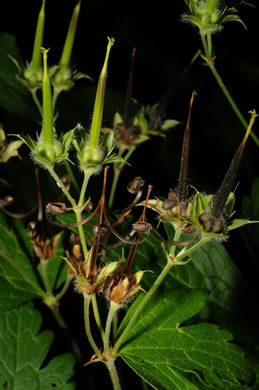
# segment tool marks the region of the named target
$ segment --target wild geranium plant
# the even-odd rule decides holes
[[[8,177],[1,177],[0,218],[0,384],[2,389],[76,389],[100,389],[100,379],[92,375],[92,365],[106,366],[110,375],[110,387],[115,390],[135,388],[176,389],[256,389],[258,385],[258,333],[249,327],[256,319],[250,317],[245,303],[239,302],[238,309],[240,314],[237,319],[234,309],[238,298],[253,299],[237,267],[228,254],[223,245],[233,230],[259,221],[235,217],[235,203],[237,179],[243,154],[257,116],[256,110],[251,110],[245,134],[217,190],[209,194],[198,189],[199,183],[190,185],[188,179],[191,124],[191,115],[195,107],[196,90],[191,96],[183,140],[178,177],[165,198],[154,194],[152,183],[147,183],[139,176],[129,182],[127,189],[132,198],[121,211],[117,209],[114,194],[123,192],[117,181],[122,169],[135,149],[152,136],[166,137],[166,130],[181,125],[180,121],[166,119],[161,104],[140,106],[133,115],[130,108],[134,100],[132,94],[132,63],[126,97],[124,114],[115,113],[113,127],[107,128],[103,126],[106,85],[110,58],[116,39],[108,37],[107,47],[97,86],[92,118],[86,129],[79,123],[69,130],[61,132],[57,125],[56,101],[61,92],[73,88],[75,79],[88,77],[71,69],[70,61],[80,9],[80,0],[75,6],[59,65],[51,65],[51,48],[44,48],[45,1],[43,0],[38,19],[31,62],[24,70],[15,59],[18,69],[17,82],[30,91],[37,106],[41,124],[35,123],[34,135],[0,130],[0,164],[8,167],[9,161],[19,164],[17,157],[36,165],[33,180],[35,205],[28,211],[21,210],[18,199],[12,195],[16,183],[9,183]],[[241,21],[234,7],[224,6],[219,1],[185,1],[191,12],[183,17],[199,28],[204,48],[203,58],[214,69],[210,34],[221,29],[221,25],[227,21]],[[49,330],[42,329],[43,317],[49,314],[57,321],[57,344],[62,342],[61,355],[58,348],[49,350],[54,336]],[[96,185],[91,194],[93,176],[101,178],[101,185]],[[137,385],[131,383],[133,371],[137,374]],[[43,174],[48,184],[45,192],[42,183]],[[121,366],[122,360],[127,364],[128,370]]]

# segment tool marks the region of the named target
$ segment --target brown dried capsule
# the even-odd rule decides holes
[[[178,202],[176,200],[172,199],[168,199],[164,201],[162,205],[162,208],[165,210],[170,210],[174,208],[177,204]]]
[[[140,177],[135,177],[135,179],[129,183],[129,185],[127,187],[128,192],[133,193],[131,194],[136,194],[143,189],[144,184],[145,184],[144,180]]]
[[[98,236],[103,237],[109,232],[109,228],[105,225],[103,224],[102,224],[95,226],[93,229],[94,233]]]
[[[202,226],[204,230],[204,231],[212,233],[222,233],[225,227],[225,222],[223,218],[221,217],[216,217],[210,212],[205,212],[201,214],[199,218],[199,221]]]
[[[132,227],[135,232],[140,233],[150,233],[152,227],[150,226],[152,225],[146,222],[138,222],[133,224],[132,223]]]
[[[4,207],[9,205],[13,202],[14,198],[12,196],[8,195],[7,195],[1,199],[0,200],[0,207]]]
[[[46,211],[56,215],[61,215],[67,212],[67,210],[65,204],[61,202],[52,202],[54,203],[49,203],[46,207]]]
[[[177,202],[179,201],[179,197],[177,192],[175,191],[169,191],[168,195],[168,199],[173,200],[175,200]]]

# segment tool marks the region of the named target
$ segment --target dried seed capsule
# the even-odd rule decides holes
[[[216,217],[209,212],[205,212],[201,214],[199,218],[199,221],[202,226],[204,230],[204,231],[214,233],[222,233],[225,227],[225,222],[223,218],[221,217]]]
[[[137,177],[132,181],[131,181],[127,187],[127,189],[130,193],[135,194],[142,190],[145,183],[142,179],[141,177]]]
[[[67,212],[67,210],[65,204],[61,202],[52,202],[54,203],[49,203],[46,207],[47,212],[49,212],[56,215],[61,215]]]
[[[178,193],[175,191],[169,191],[168,195],[168,199],[174,200],[178,202],[179,200]]]
[[[151,230],[151,224],[150,224],[146,222],[138,222],[133,224],[132,223],[132,228],[136,231],[134,232],[141,233],[149,233]]]
[[[94,233],[97,235],[101,237],[103,237],[109,232],[109,228],[105,225],[103,224],[102,224],[95,226],[93,229]]]
[[[0,200],[0,207],[3,207],[9,205],[13,202],[14,198],[12,196],[8,195],[6,196],[1,199]]]
[[[172,199],[168,199],[164,201],[162,205],[162,208],[165,210],[170,210],[174,208],[177,204],[178,202],[176,200]]]

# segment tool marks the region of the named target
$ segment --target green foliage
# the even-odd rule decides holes
[[[253,374],[251,368],[245,358],[242,350],[230,342],[232,338],[231,334],[214,325],[202,322],[198,324],[188,321],[201,310],[208,293],[201,290],[173,289],[169,292],[165,291],[156,293],[143,311],[137,323],[128,334],[119,353],[122,358],[141,376],[156,389],[197,389],[201,387],[191,384],[195,375],[201,383],[219,388],[242,383],[250,383]]]
[[[53,387],[58,389],[71,390],[75,388],[75,384],[69,381],[73,374],[74,359],[72,355],[67,353],[56,357],[46,363],[46,358],[54,336],[50,330],[40,331],[42,320],[40,313],[30,303],[2,313],[0,320],[0,384],[2,388],[19,389],[35,389],[46,390]]]

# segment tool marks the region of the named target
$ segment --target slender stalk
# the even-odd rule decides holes
[[[92,298],[92,297],[86,294],[84,294],[84,315],[85,329],[88,340],[91,346],[96,354],[97,357],[101,359],[102,356],[93,338],[90,327],[90,322],[89,313],[90,305]]]
[[[83,252],[85,260],[87,257],[88,251],[87,247],[84,233],[83,228],[82,226],[78,226],[78,231]],[[76,216],[77,222],[80,222],[81,220],[81,213],[78,214],[76,211]]]
[[[80,364],[84,364],[85,363],[85,359],[76,341],[70,331],[68,327],[60,313],[57,306],[55,305],[54,305],[49,306],[49,307],[53,314],[58,324],[64,333],[67,339],[76,358]]]
[[[211,60],[212,56],[212,39],[211,32],[208,32],[207,37],[208,50],[209,60]]]
[[[80,193],[80,189],[73,172],[67,160],[65,160],[65,166],[69,176],[70,176],[71,181],[74,186],[75,190],[79,193]]]
[[[238,108],[235,102],[229,92],[220,76],[217,71],[213,62],[210,57],[210,52],[208,51],[212,51],[212,48],[209,49],[208,46],[205,35],[201,33],[201,38],[204,50],[208,65],[217,82],[228,101],[238,118],[246,130],[248,126],[248,123]],[[254,141],[259,148],[259,140],[256,136],[252,130],[251,132],[251,136]],[[210,41],[210,48],[212,44]]]
[[[179,262],[180,261],[187,256],[188,256],[212,238],[210,237],[206,237],[206,236],[204,237],[191,247],[187,249],[184,249],[180,252],[179,252],[175,258],[175,262]]]
[[[31,89],[31,92],[33,100],[35,103],[42,117],[42,110],[41,103],[40,103],[38,98],[37,95],[37,90],[38,89],[35,88]]]
[[[81,220],[82,208],[84,201],[86,189],[90,178],[93,172],[85,170],[84,175],[84,180],[82,185],[78,203],[77,207],[74,210],[76,216],[77,222],[80,222]],[[85,259],[87,258],[88,250],[86,244],[84,232],[82,226],[78,226],[78,230],[81,243],[83,252]]]
[[[79,199],[78,203],[78,207],[80,207],[82,206],[84,202],[85,194],[89,180],[92,175],[92,171],[91,170],[87,170],[85,171],[84,172],[84,180],[82,185]]]
[[[106,362],[105,363],[105,364],[109,371],[114,390],[121,390],[121,385],[120,387],[119,379],[117,371],[114,360],[110,360]]]
[[[105,330],[104,341],[104,355],[106,355],[108,353],[109,349],[109,344],[111,327],[114,316],[120,307],[121,306],[112,301],[110,301],[110,305],[109,312],[107,317]]]
[[[116,164],[115,162],[114,164],[114,172],[113,179],[110,192],[108,204],[108,207],[111,209],[113,205],[115,195],[118,182],[120,174],[120,170],[119,168],[115,166]]]
[[[99,313],[97,302],[96,295],[93,295],[92,300],[92,306],[95,319],[96,323],[101,335],[102,339],[103,341],[104,339],[104,329],[103,329]]]
[[[55,87],[53,89],[52,104],[53,114],[55,111],[56,103],[59,95],[61,92],[61,90]]]
[[[63,286],[61,290],[56,297],[56,300],[57,302],[61,300],[61,299],[65,294],[70,284],[73,279],[73,276],[67,273],[67,277],[64,284],[63,285]]]
[[[131,147],[123,159],[124,161],[120,163],[114,164],[114,173],[113,180],[110,192],[109,200],[108,204],[109,208],[112,208],[116,191],[118,182],[121,172],[122,169],[130,157],[133,153],[135,151],[136,147]],[[120,148],[118,155],[120,157],[122,157],[123,152]]]
[[[74,199],[72,197],[69,192],[64,185],[62,181],[56,173],[54,169],[55,168],[49,167],[48,169],[50,173],[56,182],[58,186],[59,187],[60,187],[63,192],[66,196],[73,208],[77,207],[76,206],[76,203]]]

